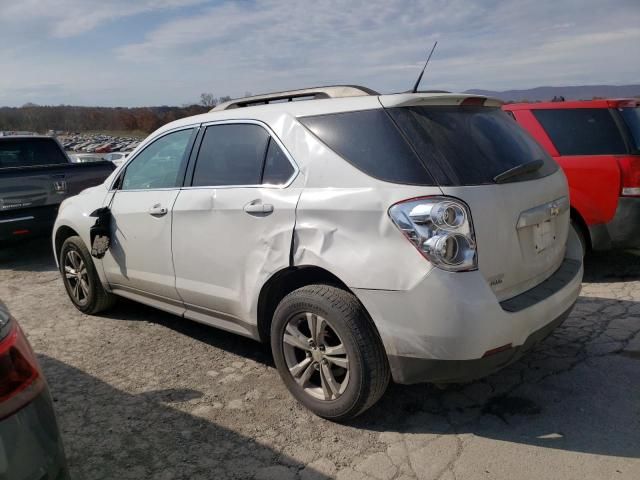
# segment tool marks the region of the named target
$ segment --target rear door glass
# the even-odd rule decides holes
[[[232,186],[255,185],[260,184],[261,180],[263,164],[269,139],[269,134],[264,128],[254,124],[222,124],[207,127],[201,144],[196,163],[192,182],[192,186]]]
[[[510,182],[537,179],[554,173],[559,168],[555,162],[538,143],[511,118],[499,108],[478,106],[434,106],[432,107],[408,107],[387,109],[389,113],[439,184],[447,186],[493,184],[495,177],[506,171],[526,163],[542,160],[543,164],[539,170],[514,177]]]
[[[276,185],[283,185],[287,183],[294,173],[294,168],[285,154],[273,138],[270,138],[265,161],[262,182],[263,184]]]
[[[602,155],[625,154],[627,150],[620,130],[609,109],[586,109],[535,109],[531,111],[549,136],[560,155]]]

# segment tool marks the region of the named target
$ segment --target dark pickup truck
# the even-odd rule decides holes
[[[106,161],[87,163],[72,163],[57,140],[51,137],[29,136],[0,137],[0,244],[21,239],[27,236],[49,235],[57,215],[59,205],[66,198],[77,194],[82,190],[102,183],[115,168],[112,162]]]

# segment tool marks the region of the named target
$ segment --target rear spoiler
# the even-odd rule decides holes
[[[467,94],[433,93],[424,94],[416,93],[401,93],[403,94],[381,95],[379,98],[381,105],[386,108],[414,106],[458,106],[471,105],[493,107],[500,107],[505,103],[498,99],[483,96]]]

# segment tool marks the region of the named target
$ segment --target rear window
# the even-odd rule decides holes
[[[548,109],[532,110],[533,114],[543,127],[560,155],[602,155],[623,154],[628,153],[621,133],[610,111],[602,109]]]
[[[513,177],[510,181],[523,181],[544,177],[557,171],[558,166],[540,145],[511,118],[499,108],[476,106],[454,107],[420,107],[394,108],[387,110],[440,185],[477,185],[494,183],[494,178],[500,174],[523,164],[540,160],[544,161],[542,167],[537,171]]]
[[[640,108],[620,108],[619,111],[626,124],[629,129],[633,139],[634,148],[636,151],[640,151]]]
[[[351,164],[365,173],[380,180],[396,183],[422,185],[434,185],[434,180],[403,138],[401,134],[383,109],[349,112],[300,118],[299,121],[330,148]]]
[[[50,165],[55,164],[67,164],[68,160],[58,145],[54,140],[46,138],[33,138],[29,139],[4,139],[0,140],[0,168],[20,167]]]

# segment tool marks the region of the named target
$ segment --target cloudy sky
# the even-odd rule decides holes
[[[640,83],[640,0],[475,1],[449,0],[239,0],[0,0],[0,105],[21,105],[25,103],[121,106],[174,105],[196,102],[201,92],[235,96],[316,85],[345,83],[365,85],[385,93],[410,89],[433,42],[438,39],[439,45],[422,87],[455,90],[481,88],[498,90],[553,85]]]

